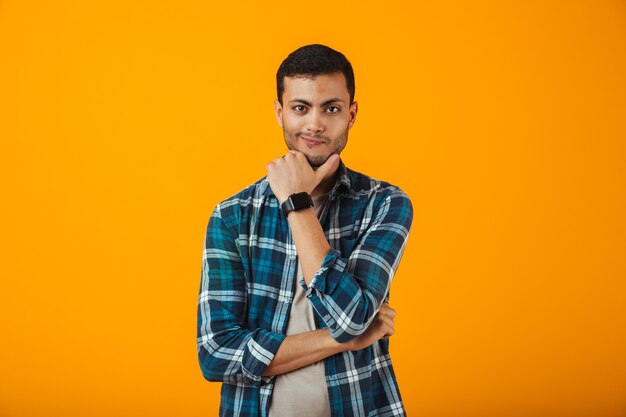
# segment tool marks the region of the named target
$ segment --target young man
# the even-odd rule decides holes
[[[344,55],[323,45],[307,45],[293,52],[282,63],[277,74],[277,94],[275,113],[289,151],[267,164],[267,176],[219,204],[213,212],[207,227],[198,311],[198,355],[204,378],[222,382],[220,416],[396,416],[405,414],[388,351],[388,336],[393,335],[395,311],[387,304],[389,287],[402,255],[412,222],[412,206],[406,194],[397,187],[348,169],[339,159],[358,111],[352,67]]]

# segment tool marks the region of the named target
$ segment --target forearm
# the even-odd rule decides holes
[[[332,337],[328,329],[320,329],[288,336],[284,339],[272,361],[263,374],[263,376],[269,376],[283,374],[317,362],[335,354],[349,350],[349,344],[344,344],[336,342]]]
[[[319,269],[326,255],[331,248],[325,236],[322,228],[312,208],[305,210],[290,212],[287,218],[290,226],[305,281],[308,286],[316,273]]]
[[[313,284],[313,278],[320,269],[331,248],[312,208],[289,213],[288,219],[306,285],[315,289],[309,298],[314,307],[338,340],[338,331],[345,334],[340,341],[345,342],[361,334],[378,309],[379,303],[375,296],[353,276],[342,270],[339,274],[335,271],[328,271],[342,284],[335,291],[326,286],[323,291],[333,305],[334,309],[323,305],[317,292],[321,284]],[[383,288],[380,292],[381,303],[387,288]],[[343,329],[337,329],[337,322],[342,322]],[[337,312],[338,308],[342,309],[341,313]],[[336,277],[341,274],[341,278]]]

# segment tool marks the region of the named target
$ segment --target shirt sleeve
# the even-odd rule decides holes
[[[340,343],[346,342],[360,335],[366,330],[378,311],[387,294],[394,274],[398,266],[407,241],[412,222],[413,214],[412,205],[407,195],[396,187],[383,200],[372,215],[373,219],[364,234],[359,237],[351,253],[343,253],[332,248],[325,257],[320,268],[314,276],[307,290],[307,295],[314,308],[329,328],[333,338]]]
[[[209,381],[224,382],[235,384],[247,383],[254,385],[263,385],[274,377],[262,376],[286,336],[263,329],[251,329],[247,328],[246,311],[247,299],[244,270],[237,242],[237,235],[228,226],[222,217],[218,205],[210,218],[206,233],[198,307],[197,328],[197,349],[200,366],[204,377]]]

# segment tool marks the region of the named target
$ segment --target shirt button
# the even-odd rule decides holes
[[[295,255],[291,255],[290,258],[290,260],[295,261],[296,260],[296,256]]]

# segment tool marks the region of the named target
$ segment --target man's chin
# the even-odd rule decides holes
[[[331,155],[322,156],[316,155],[314,156],[305,154],[306,158],[310,165],[314,170],[318,168],[324,164],[330,156]]]

